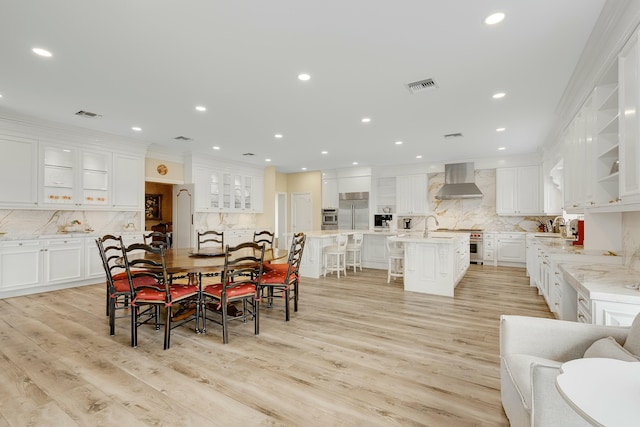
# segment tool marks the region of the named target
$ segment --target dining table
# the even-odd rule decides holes
[[[203,247],[199,248],[169,248],[164,250],[166,271],[174,279],[180,278],[180,274],[186,276],[189,284],[195,284],[202,291],[201,277],[206,274],[223,272],[225,263],[225,250],[219,247]],[[288,254],[288,250],[275,248],[265,248],[263,263],[285,259]],[[130,261],[137,259],[151,259],[155,261],[160,261],[160,255],[134,251],[127,256]],[[182,306],[174,315],[174,322],[193,315],[195,311],[194,306]],[[234,252],[230,259],[231,260],[246,256],[260,256],[255,249],[245,248]],[[231,311],[232,315],[241,315],[241,311],[236,310],[235,305]],[[121,258],[115,262],[124,267],[123,259]],[[197,320],[196,322],[195,332],[201,332]]]

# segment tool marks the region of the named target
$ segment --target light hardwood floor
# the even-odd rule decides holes
[[[115,337],[108,334],[108,320],[104,313],[104,285],[95,285],[35,295],[0,300],[0,426],[112,425],[223,426],[275,425],[446,426],[494,426],[509,425],[500,404],[499,377],[499,314],[515,314],[552,318],[541,296],[529,285],[523,269],[472,265],[452,298],[403,292],[401,280],[386,284],[386,271],[367,269],[344,278],[302,279],[300,309],[286,324],[281,306],[261,311],[261,334],[254,337],[252,325],[232,321],[229,345],[222,345],[220,326],[210,324],[206,335],[197,335],[186,325],[173,331],[170,350],[162,351],[163,334],[146,327],[140,328],[138,349],[130,348],[128,319],[118,320]]]

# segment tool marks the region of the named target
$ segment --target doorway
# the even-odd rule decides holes
[[[151,231],[153,226],[160,224],[166,224],[168,231],[171,231],[173,222],[173,185],[162,183],[145,181],[145,231]],[[148,205],[153,202],[152,210]]]
[[[292,217],[291,230],[292,233],[301,232],[299,231],[306,232],[312,231],[313,227],[312,216],[312,198],[310,192],[305,192],[303,193],[292,193],[291,200]]]

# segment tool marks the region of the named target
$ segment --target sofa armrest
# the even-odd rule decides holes
[[[593,325],[553,319],[506,315],[502,315],[500,322],[500,352],[501,356],[508,354],[525,354],[563,362],[582,357],[587,348],[595,341],[601,338],[612,336],[620,343],[624,343],[629,329],[624,327]]]
[[[560,394],[556,386],[556,379],[560,372],[560,368],[542,363],[531,363],[532,408],[531,413],[531,426],[537,427],[556,426],[570,426],[575,427],[590,426],[590,424],[573,410]]]

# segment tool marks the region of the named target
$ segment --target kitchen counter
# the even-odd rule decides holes
[[[640,290],[629,288],[637,285],[640,281],[640,272],[620,265],[594,264],[577,264],[563,263],[558,267],[563,273],[565,279],[574,289],[593,300],[617,302],[633,304],[640,304]]]

